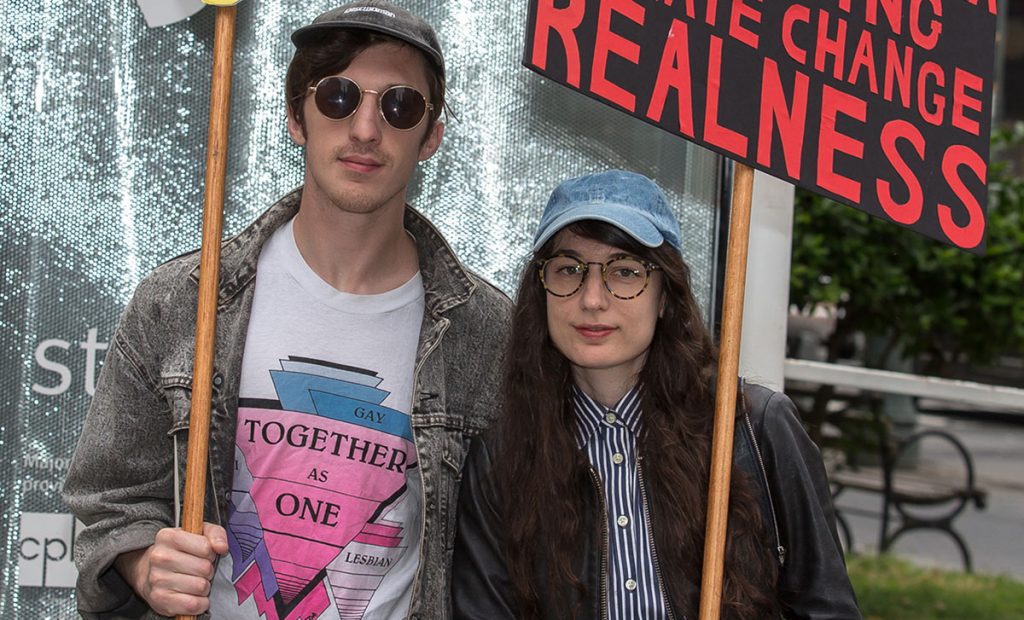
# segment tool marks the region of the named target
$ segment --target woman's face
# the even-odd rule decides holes
[[[627,386],[633,383],[644,363],[663,304],[661,273],[652,272],[648,287],[634,299],[620,299],[611,294],[602,282],[600,264],[591,264],[580,289],[568,298],[546,294],[548,328],[553,344],[570,362],[576,382],[587,392],[588,385],[606,384]],[[554,237],[554,253],[566,254],[588,263],[604,263],[613,258],[630,254],[624,250],[579,236],[564,229]]]

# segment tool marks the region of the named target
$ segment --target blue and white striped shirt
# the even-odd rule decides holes
[[[653,539],[644,505],[643,490],[637,462],[637,439],[641,426],[640,391],[636,386],[627,392],[612,409],[604,408],[574,385],[573,399],[577,422],[578,444],[585,452],[601,480],[607,514],[609,539],[608,576],[608,613],[611,620],[655,620],[668,618],[668,608],[660,586],[654,556]]]

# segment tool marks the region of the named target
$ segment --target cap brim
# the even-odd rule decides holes
[[[534,241],[533,251],[537,251],[552,237],[568,225],[578,221],[587,220],[601,221],[612,225],[626,233],[642,245],[653,248],[658,247],[666,241],[662,234],[653,223],[644,218],[637,218],[636,208],[603,202],[576,205],[569,211],[551,221]],[[627,228],[622,222],[623,218],[634,220]]]
[[[405,33],[383,26],[354,21],[334,20],[328,22],[307,25],[294,31],[291,36],[292,43],[298,47],[305,43],[318,34],[338,29],[361,29],[385,34],[422,51],[440,71],[444,76],[444,64],[443,60],[436,51],[425,45],[409,38]]]

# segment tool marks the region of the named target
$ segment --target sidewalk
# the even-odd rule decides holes
[[[940,428],[952,433],[967,446],[973,457],[977,484],[989,492],[986,508],[979,510],[970,504],[954,521],[954,527],[961,534],[971,554],[975,572],[1007,575],[1024,582],[1024,425],[920,414],[918,418],[919,429]],[[937,530],[907,532],[897,540],[890,552],[923,566],[957,570],[964,569],[959,550],[948,535]],[[879,517],[846,513],[853,532],[856,551],[864,553],[877,553]],[[878,513],[881,507],[880,495],[846,490],[837,501],[837,506]],[[926,442],[921,455],[922,466],[934,468],[937,475],[941,475],[945,455],[936,451],[940,446]]]

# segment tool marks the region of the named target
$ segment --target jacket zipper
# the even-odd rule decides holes
[[[669,618],[674,620],[675,616],[667,592],[665,588],[654,539],[652,525],[649,514],[645,482],[643,477],[641,463],[643,457],[638,456],[637,461],[637,473],[641,496],[643,513],[645,521],[648,544],[650,548],[655,569],[655,572],[660,592],[665,602],[667,613]]]
[[[608,518],[605,498],[599,475],[592,465],[588,465],[588,470],[594,483],[598,495],[600,506],[600,518],[602,537],[602,542],[601,565],[600,569],[601,579],[600,589],[601,609],[600,616],[602,620],[607,620],[608,616],[607,569],[607,560],[609,553],[609,541]]]
[[[766,470],[758,443],[756,439],[749,415],[744,414],[745,423],[750,435],[752,445],[760,467],[771,512],[772,525],[773,525],[777,547],[776,548],[780,567],[784,565],[785,561],[786,550],[781,543],[781,538],[778,526],[774,504],[768,481]]]

